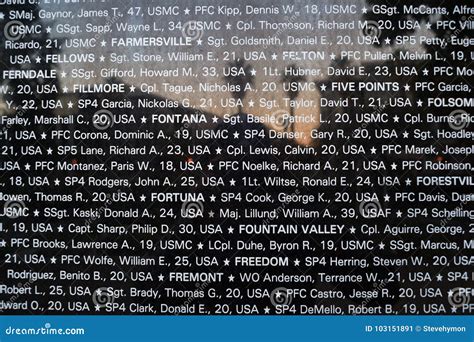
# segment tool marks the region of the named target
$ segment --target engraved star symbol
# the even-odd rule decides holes
[[[376,148],[374,147],[373,146],[370,150],[372,154],[376,154],[377,152]]]
[[[405,181],[406,185],[411,185],[411,181],[412,182],[410,179],[406,179]]]
[[[209,211],[209,213],[208,213],[210,218],[213,218],[215,213],[213,211]]]
[[[201,243],[198,244],[198,249],[201,250],[203,249],[203,244]]]
[[[409,91],[410,90],[410,86],[407,84],[406,83],[404,87],[405,91]]]
[[[58,228],[58,232],[63,232],[63,226],[61,225],[59,226],[58,226],[57,230]]]
[[[216,198],[216,196],[215,195],[211,195],[210,197],[210,201],[213,202],[215,202]]]
[[[398,124],[399,120],[399,116],[395,115],[393,118],[394,122],[397,122]]]
[[[227,266],[231,265],[230,264],[230,261],[226,258],[224,261],[224,265]]]
[[[409,137],[409,133],[405,131],[401,134],[403,134],[403,138],[408,138]]]
[[[426,29],[431,29],[431,23],[429,22],[428,21],[425,25]]]
[[[214,165],[211,163],[207,165],[208,169],[209,170],[213,170]]]
[[[147,118],[144,116],[142,117],[141,118],[141,123],[144,124],[147,122]]]
[[[63,78],[67,76],[67,73],[63,71],[62,73],[61,71],[61,77],[63,77]]]
[[[6,247],[6,242],[3,240],[1,240],[0,243],[0,248],[2,248]]]
[[[65,86],[64,88],[63,86],[63,93],[68,93],[69,89]]]
[[[333,53],[331,53],[330,56],[331,60],[335,60],[336,59],[336,55]]]
[[[202,45],[202,41],[203,40],[199,39],[195,42],[197,42],[197,45]]]
[[[38,217],[39,216],[39,212],[40,211],[36,210],[33,212],[35,217]]]
[[[397,218],[401,218],[402,217],[402,213],[399,209],[396,213]]]
[[[251,100],[248,102],[249,106],[250,107],[254,107],[254,102],[255,101]]]
[[[140,198],[141,201],[144,202],[146,201],[146,196],[145,195],[141,195]]]
[[[257,72],[256,71],[255,69],[252,69],[250,72],[252,76],[255,76]]]
[[[101,47],[105,47],[107,43],[105,42],[107,41],[103,40],[101,42]]]
[[[47,138],[47,134],[43,132],[42,134],[41,132],[41,137],[42,139],[46,139]]]
[[[230,185],[233,186],[237,185],[236,184],[236,181],[233,179],[230,180]]]
[[[221,154],[222,153],[222,149],[220,148],[216,148],[216,154]]]
[[[356,230],[354,226],[353,226],[349,229],[351,234],[355,234]]]
[[[26,165],[25,163],[25,170],[29,171],[31,166],[31,165],[27,163]]]
[[[396,163],[392,163],[391,166],[392,170],[396,170],[397,168],[397,164]]]
[[[102,295],[102,291],[99,289],[97,289],[96,292],[97,295],[100,296]]]
[[[238,132],[234,132],[233,135],[235,139],[238,139],[239,137],[239,133]]]
[[[99,305],[95,305],[95,309],[96,311],[100,311],[101,306]]]
[[[269,314],[270,313],[270,309],[268,306],[264,308],[264,312],[265,314]]]
[[[50,148],[47,149],[47,154],[50,155],[52,154],[52,149]]]
[[[451,307],[451,312],[454,313],[458,312],[457,311],[457,308],[454,306]]]
[[[234,228],[230,227],[228,229],[228,233],[231,234],[233,234]]]
[[[275,53],[274,52],[271,56],[272,60],[277,60],[278,55]]]
[[[294,264],[295,266],[299,266],[300,264],[300,260],[299,259],[295,259]]]
[[[388,36],[385,40],[385,43],[388,45],[392,44],[391,43],[390,37],[389,39]]]
[[[281,297],[281,293],[282,292],[278,291],[275,293],[276,297],[276,298],[280,298]]]
[[[365,14],[367,13],[367,8],[363,7],[362,9],[362,13]]]
[[[324,84],[321,84],[320,87],[321,92],[322,92],[326,91],[326,87],[328,87]]]
[[[60,184],[60,180],[56,178],[54,181],[55,186],[59,186]]]
[[[423,105],[423,101],[422,100],[418,100],[417,103],[418,107],[422,107]]]
[[[36,57],[35,61],[36,59],[36,63],[41,63],[41,57],[37,56],[39,57]]]
[[[384,201],[389,202],[390,200],[390,196],[389,195],[385,195],[384,197]]]
[[[133,86],[130,86],[129,90],[130,88],[130,92],[135,92],[136,87],[132,85]]]
[[[442,281],[443,277],[443,276],[439,274],[435,277],[437,277],[437,281]]]
[[[100,62],[104,62],[105,61],[105,57],[103,55],[99,57]]]
[[[158,277],[159,282],[160,281],[164,281],[164,277],[161,273]]]
[[[429,71],[427,70],[429,69],[425,68],[422,70],[424,76],[428,76]]]
[[[226,29],[229,30],[232,28],[232,27],[230,23],[227,23],[226,25]]]
[[[67,104],[68,106],[68,108],[73,108],[73,104],[70,100]]]
[[[50,26],[46,27],[46,33],[51,33],[52,30]]]
[[[229,282],[233,282],[235,278],[233,275],[229,275],[228,280],[229,278]]]
[[[452,297],[453,296],[453,292],[454,291],[450,290],[448,292],[448,297]]]
[[[52,264],[55,264],[57,259],[54,257],[53,257],[50,259]]]
[[[184,11],[185,15],[189,15],[190,13],[189,7],[188,9],[187,7]]]
[[[385,245],[382,241],[378,246],[380,247],[378,248],[382,250],[383,248],[384,250]]]
[[[212,123],[217,123],[219,119],[218,118],[217,116],[213,116],[212,121],[214,122]]]
[[[2,12],[0,12],[0,19],[3,20],[4,18],[4,13]]]

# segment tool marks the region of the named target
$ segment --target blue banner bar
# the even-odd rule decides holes
[[[177,341],[196,342],[253,342],[296,342],[381,341],[385,342],[392,341],[425,341],[474,342],[473,326],[474,318],[470,316],[300,316],[270,316],[266,317],[258,316],[137,316],[0,316],[0,341],[83,341],[92,342],[96,341],[159,342]]]

